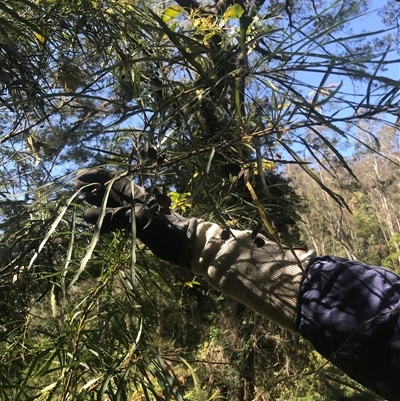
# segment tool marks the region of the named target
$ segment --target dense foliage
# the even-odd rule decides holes
[[[321,252],[335,252],[352,257],[362,257],[398,270],[400,226],[395,212],[395,167],[399,161],[395,128],[399,107],[399,84],[386,71],[396,60],[396,19],[400,10],[393,0],[381,6],[380,17],[386,25],[373,32],[351,31],[356,21],[370,12],[370,1],[218,1],[211,4],[189,0],[170,2],[96,0],[12,0],[0,3],[0,247],[0,283],[2,291],[0,318],[0,398],[20,400],[212,400],[301,400],[376,399],[324,361],[305,342],[210,289],[188,271],[160,262],[141,244],[132,243],[129,233],[119,232],[101,237],[80,219],[84,204],[73,184],[78,169],[95,165],[121,170],[144,186],[158,186],[172,197],[174,208],[183,214],[203,217],[231,227],[250,228],[260,225],[273,240],[298,246],[310,241]]]

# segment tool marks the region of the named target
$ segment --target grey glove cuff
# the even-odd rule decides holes
[[[290,250],[282,252],[276,244],[259,234],[256,241],[252,238],[252,231],[243,231],[231,230],[231,236],[226,240],[221,238],[224,231],[221,227],[212,223],[203,222],[198,224],[193,247],[192,268],[194,273],[204,276],[210,286],[235,299],[281,326],[296,332],[296,321],[300,286],[303,279],[303,273]],[[303,267],[307,267],[310,261],[315,255],[314,251],[305,252],[301,251],[295,251]]]

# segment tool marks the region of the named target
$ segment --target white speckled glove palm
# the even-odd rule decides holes
[[[130,180],[123,178],[113,183],[112,192],[103,225],[106,232],[121,228],[128,227],[130,222],[130,202],[134,202],[137,222],[137,237],[147,245],[160,258],[178,265],[189,265],[193,272],[204,277],[210,286],[239,301],[260,314],[270,319],[285,328],[295,331],[298,299],[303,273],[291,251],[283,251],[273,242],[261,235],[254,239],[251,231],[231,230],[228,236],[227,231],[216,224],[194,219],[187,219],[173,212],[161,212],[162,207],[153,208],[157,203],[157,199],[151,199],[148,205],[145,204],[146,192],[143,188],[135,186],[135,198],[132,197]],[[100,206],[104,195],[104,184],[114,177],[116,173],[100,169],[93,169],[78,177],[76,186],[79,188],[90,183],[97,189],[94,195],[89,186],[87,201],[96,206]],[[84,220],[94,224],[99,214],[99,207],[84,212]],[[305,268],[315,253],[296,251],[299,260]],[[155,212],[151,219],[146,213],[150,206]]]
[[[197,227],[194,242],[191,267],[193,272],[204,277],[210,286],[239,301],[260,314],[289,330],[296,331],[296,322],[299,292],[304,273],[290,250],[282,251],[275,243],[260,235],[253,239],[252,231],[246,230],[231,230],[229,238],[224,240],[226,232],[216,224],[205,222],[200,222]],[[296,254],[304,270],[315,255],[314,251],[304,252],[296,249]]]

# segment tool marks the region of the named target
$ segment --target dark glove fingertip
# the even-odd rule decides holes
[[[84,219],[87,223],[92,224],[96,224],[97,221],[99,216],[99,209],[97,208],[91,208],[93,209],[88,209],[84,211],[83,216]]]
[[[94,168],[89,170],[78,176],[77,181],[77,183],[82,183],[84,184],[80,186],[86,185],[92,183],[96,183],[103,184],[103,185],[112,179],[117,173],[116,171],[107,170],[100,168]]]

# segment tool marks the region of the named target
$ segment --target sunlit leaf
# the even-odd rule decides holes
[[[45,36],[44,36],[40,33],[39,32],[35,32],[35,36],[41,44],[44,44],[46,40]]]
[[[191,193],[187,193],[169,192],[169,198],[170,196],[172,202],[171,207],[171,208],[175,210],[179,210],[179,209],[183,212],[187,210],[187,209],[191,207],[191,200],[190,202]]]
[[[163,10],[162,17],[163,21],[165,22],[169,22],[174,19],[175,19],[180,15],[182,14],[183,10],[180,6],[174,5],[175,6],[170,6]]]
[[[230,6],[226,12],[224,14],[224,20],[227,21],[233,19],[237,19],[241,17],[244,13],[245,11],[242,6],[239,5],[239,4],[235,4],[231,6]]]

